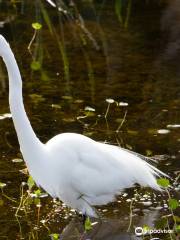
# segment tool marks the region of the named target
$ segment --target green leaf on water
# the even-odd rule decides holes
[[[86,111],[85,113],[86,117],[94,117],[95,115],[95,113],[94,112]]]
[[[152,157],[153,152],[151,150],[147,149],[146,152],[146,156],[150,157],[151,155]]]
[[[31,62],[31,68],[33,71],[37,71],[41,69],[41,63],[38,61],[35,60]]]
[[[171,197],[168,201],[169,208],[173,210],[174,210],[179,207],[179,203],[177,199],[172,198]]]
[[[0,182],[0,189],[3,189],[6,185],[6,183]]]
[[[85,223],[85,231],[90,231],[92,228],[92,224],[89,217],[87,217]]]
[[[35,184],[34,180],[33,180],[32,176],[29,176],[27,183],[30,190],[32,189]]]
[[[37,206],[41,204],[40,198],[35,198],[34,200],[34,204]]]
[[[157,180],[157,184],[162,187],[166,187],[167,188],[170,184],[169,180],[165,178],[160,178],[158,179]]]
[[[34,28],[35,30],[39,30],[43,27],[42,26],[40,23],[36,22],[34,23],[32,23],[32,28]]]
[[[38,189],[34,191],[34,194],[38,197],[42,196],[41,195],[41,191],[42,190]]]
[[[176,230],[179,234],[180,230],[180,225],[177,225],[176,228]]]
[[[33,204],[34,200],[32,197],[28,196],[27,200],[26,201],[27,206]]]
[[[158,219],[156,223],[156,229],[164,229],[167,225],[167,220],[164,216],[163,218]]]
[[[52,240],[59,240],[59,237],[60,235],[56,233],[50,235]]]
[[[147,225],[144,225],[143,228],[144,231],[147,231],[151,229],[151,227]]]

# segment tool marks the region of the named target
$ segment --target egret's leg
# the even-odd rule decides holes
[[[82,214],[82,221],[84,226],[85,226],[86,218],[87,220],[87,215],[86,214]]]

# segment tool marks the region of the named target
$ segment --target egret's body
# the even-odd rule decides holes
[[[9,77],[9,102],[14,124],[23,156],[29,171],[36,183],[49,193],[53,197],[57,197],[69,206],[78,210],[90,216],[97,216],[92,206],[106,204],[114,200],[115,196],[121,192],[125,188],[133,186],[133,184],[138,183],[144,186],[149,186],[155,189],[160,189],[156,182],[156,176],[163,173],[134,154],[116,146],[100,143],[80,134],[70,133],[65,133],[57,135],[44,144],[37,138],[31,126],[24,109],[22,94],[22,81],[16,61],[9,45],[4,38],[0,35],[0,54],[3,58],[7,68]]]

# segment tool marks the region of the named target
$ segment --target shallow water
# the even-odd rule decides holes
[[[84,2],[79,2],[78,7],[87,27],[84,32],[73,21],[67,20],[67,17],[59,18],[56,9],[47,4],[44,4],[52,25],[48,28],[42,14],[42,5],[35,4],[22,1],[13,5],[5,1],[0,1],[0,33],[6,36],[12,47],[18,62],[23,79],[23,93],[26,110],[33,127],[39,138],[44,142],[60,132],[77,132],[91,137],[96,140],[116,144],[147,156],[156,156],[158,168],[167,173],[173,178],[177,177],[179,169],[179,147],[180,137],[178,124],[180,119],[179,108],[180,101],[179,40],[179,11],[180,7],[177,1],[167,4],[154,1],[134,1],[131,8],[129,20],[124,27],[118,20],[114,10],[114,4],[106,2],[103,6],[100,0],[94,5]],[[89,236],[83,235],[82,225],[80,219],[63,205],[57,206],[50,197],[41,198],[42,206],[40,210],[33,204],[27,209],[21,208],[18,213],[19,217],[14,216],[20,201],[21,191],[20,187],[22,182],[27,182],[27,176],[19,171],[25,168],[25,163],[11,160],[21,158],[19,147],[11,118],[2,114],[9,113],[8,98],[8,84],[6,70],[1,60],[0,68],[0,182],[8,184],[3,188],[3,192],[17,202],[8,199],[0,194],[0,239],[50,239],[50,234],[56,233],[61,234],[61,239],[136,239],[134,232],[135,226],[153,226],[162,215],[169,214],[163,201],[167,196],[155,195],[146,196],[146,190],[138,191],[142,194],[133,205],[134,209],[131,230],[127,232],[130,219],[130,201],[133,197],[135,189],[127,190],[128,196],[119,197],[117,202],[98,209],[104,220],[95,226]],[[31,54],[27,49],[34,32],[30,24],[37,21],[42,22],[42,27],[31,47]],[[67,60],[65,69],[63,65],[62,57],[56,37],[66,45]],[[110,105],[106,120],[104,117],[108,104],[105,99],[113,98],[117,102]],[[33,71],[32,61],[41,62],[41,69]],[[169,234],[161,234],[160,239],[169,239]],[[85,107],[91,107],[96,111],[85,111]],[[127,17],[126,11],[123,12],[123,20]],[[124,121],[118,133],[116,131],[122,123],[124,117]],[[82,44],[81,39],[87,42],[86,46]],[[149,206],[143,202],[153,202]],[[24,186],[24,195],[28,187]]]

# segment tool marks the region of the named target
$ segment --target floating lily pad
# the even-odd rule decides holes
[[[50,234],[51,240],[59,240],[60,235],[56,233],[52,234]]]
[[[40,30],[42,28],[42,24],[41,24],[37,22],[33,23],[32,22],[32,27],[36,30]]]
[[[174,210],[179,207],[179,203],[177,199],[172,198],[168,200],[168,204],[170,209]]]
[[[61,97],[62,99],[67,100],[72,100],[73,98],[74,97],[67,95],[65,95]]]
[[[180,128],[180,124],[171,124],[167,125],[167,128],[172,128],[170,129],[176,128]]]
[[[166,134],[170,133],[170,130],[166,129],[161,129],[157,130],[157,133],[160,134]]]
[[[32,61],[30,67],[31,65],[31,69],[34,71],[37,71],[41,69],[41,63],[38,61]]]
[[[2,182],[0,182],[0,189],[3,189],[7,184]]]
[[[17,158],[16,159],[12,159],[12,162],[17,163],[23,162],[23,159]]]
[[[168,187],[170,184],[169,180],[165,178],[161,178],[157,179],[158,186],[159,185],[162,187]]]
[[[52,108],[59,109],[61,109],[61,106],[58,104],[52,104],[52,106],[51,104]]]
[[[147,225],[143,225],[143,230],[146,232],[152,229],[151,228],[151,227]]]

